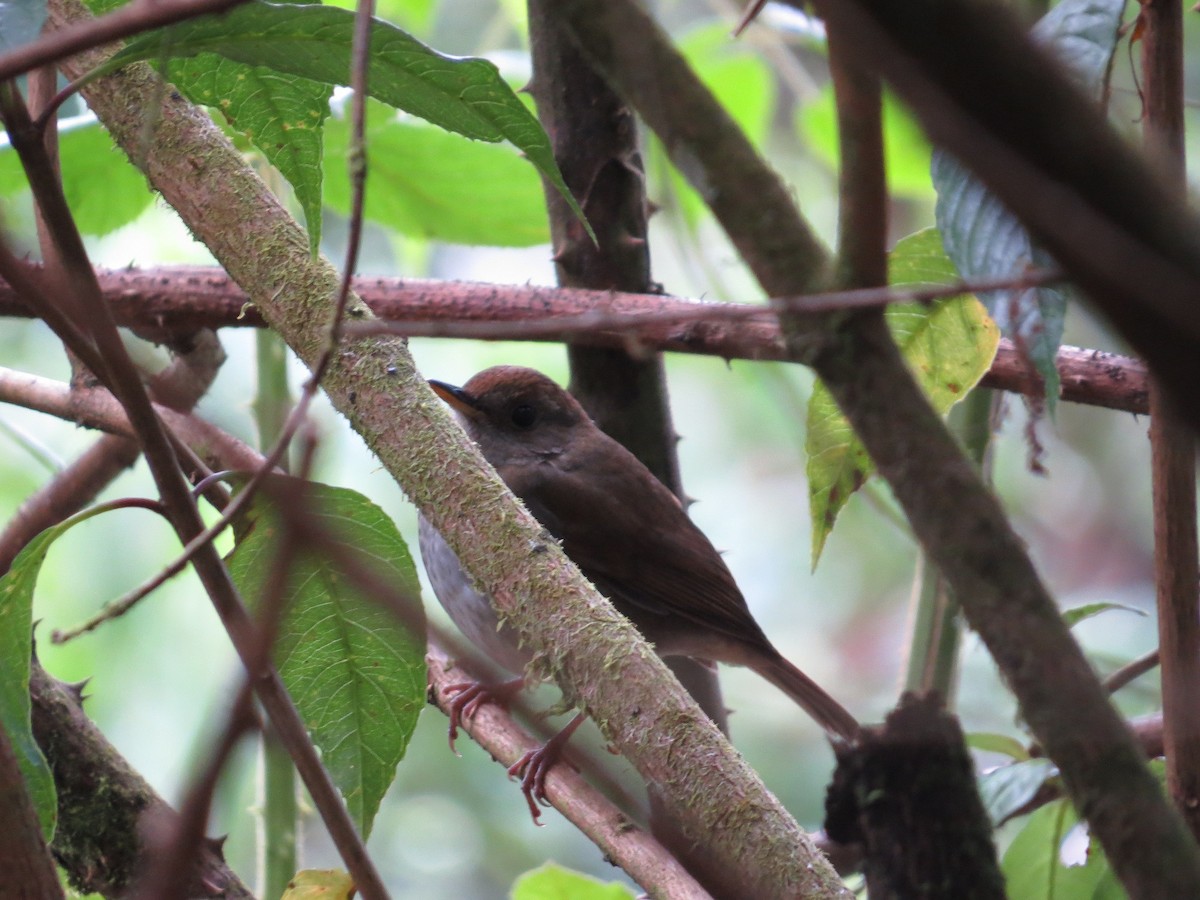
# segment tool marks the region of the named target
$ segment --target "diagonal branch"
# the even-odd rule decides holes
[[[547,790],[550,801],[610,858],[653,896],[698,900],[710,896],[653,837],[633,822],[569,766],[556,766],[547,777]],[[485,704],[461,726],[486,750],[504,766],[512,765],[526,751],[536,746],[534,740],[510,717],[494,704]],[[431,695],[440,707],[447,703],[446,685],[462,682],[462,672],[453,666],[442,649],[431,639],[428,659]]]
[[[1163,700],[1163,738],[1165,747],[1168,792],[1194,834],[1200,839],[1200,709],[1194,701],[1195,686],[1200,682],[1200,608],[1197,534],[1196,437],[1156,377],[1151,384],[1150,403],[1153,414],[1150,427],[1156,593]],[[1153,0],[1144,4],[1139,17],[1144,27],[1142,44],[1145,109],[1144,133],[1148,147],[1179,191],[1186,192],[1183,63],[1183,8],[1169,0]]]
[[[1200,853],[1179,817],[1164,800],[1129,733],[1113,709],[999,505],[916,386],[877,312],[819,320],[788,318],[784,329],[795,353],[810,354],[815,367],[889,483],[930,558],[939,566],[1017,697],[1027,721],[1062,772],[1065,783],[1131,893],[1140,896],[1184,896],[1200,881]],[[574,0],[559,7],[588,56],[652,124],[683,105],[640,107],[646,99],[646,68],[629,64],[631,60],[656,60],[660,69],[679,56],[652,20],[630,0]],[[887,9],[895,28],[936,32],[946,10],[976,11],[982,4],[939,2],[923,16],[914,15],[910,4],[870,3]],[[873,33],[871,44],[859,43],[864,23],[846,11],[867,2],[821,4],[860,52],[891,50]],[[792,273],[793,281],[779,283],[780,271],[747,256],[747,262],[768,294],[783,295],[804,290],[812,273]],[[795,218],[789,198],[760,195],[760,217],[776,223]],[[705,184],[721,185],[743,174],[751,184],[766,168],[756,159],[742,161],[760,173],[703,172]],[[973,43],[941,37],[940,58],[953,52],[974,70],[979,61],[960,49]],[[713,203],[713,211],[736,245],[745,223]],[[1024,46],[1012,59],[996,59],[992,68],[1011,72],[1035,51]],[[977,104],[993,102],[971,76],[955,87],[978,93]],[[710,121],[720,110],[687,107],[686,118]],[[1158,259],[1154,272],[1178,275],[1174,260]],[[1186,367],[1196,368],[1195,342],[1180,340],[1189,347]],[[1043,79],[1026,81],[1025,93],[1044,90]],[[1163,222],[1183,217],[1175,200]],[[673,119],[666,126],[669,132],[686,125]],[[1046,75],[1058,85],[1062,78],[1052,69]],[[1114,140],[1106,135],[1100,147],[1110,148]],[[1079,257],[1061,259],[1068,267]],[[1152,180],[1140,172],[1139,184]]]
[[[1193,388],[1200,379],[1200,310],[1195,301],[1200,286],[1200,230],[1183,193],[1173,188],[1109,126],[1098,109],[1028,37],[1010,9],[980,0],[921,0],[900,4],[885,0],[842,0],[818,3],[820,14],[852,36],[853,46],[866,63],[877,68],[913,110],[932,139],[966,163],[1045,245],[1157,373],[1194,429],[1200,422],[1200,394]]]
[[[31,674],[32,722],[34,734],[54,773],[60,816],[54,845],[59,861],[80,890],[113,896],[124,892],[133,873],[138,870],[143,847],[140,838],[143,822],[169,823],[177,815],[126,762],[82,711],[79,688],[56,682],[36,661]],[[218,842],[205,842],[193,875],[191,896],[221,896],[236,900],[248,900],[254,896],[224,863]]]
[[[654,293],[651,271],[645,175],[634,114],[591,67],[549,11],[554,0],[527,0],[533,75],[529,88],[566,184],[578,201],[596,238],[594,243],[554,185],[543,179],[558,284],[564,286]],[[685,503],[662,354],[636,352],[634,347],[601,348],[584,341],[567,343],[571,390],[600,428],[628,449]],[[681,831],[653,783],[647,785],[651,832],[716,894],[725,872],[710,868],[708,853],[697,852],[694,843]],[[715,668],[682,656],[666,662],[713,722],[728,736],[728,718]]]
[[[733,871],[743,871],[748,892],[760,897],[807,895],[829,898],[843,893],[842,885],[809,870],[798,826],[682,690],[632,626],[596,594],[493,474],[427,388],[401,340],[356,339],[342,343],[322,383],[334,406],[346,416],[421,511],[442,534],[519,632],[545,653],[544,661],[571,698],[579,700],[644,776],[660,784],[683,828]],[[180,98],[160,91],[148,67],[134,67],[84,88],[88,101],[116,139],[255,302],[264,317],[310,367],[324,348],[337,275],[326,263],[309,257],[306,237],[209,119]],[[65,24],[88,15],[75,0],[54,0],[51,16]],[[370,310],[353,297],[347,315],[370,318]],[[64,63],[71,75],[78,75],[91,58]]]

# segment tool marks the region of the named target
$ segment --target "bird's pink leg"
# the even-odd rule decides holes
[[[567,743],[574,732],[585,720],[584,713],[578,713],[568,724],[541,747],[526,752],[507,770],[510,777],[520,777],[522,791],[527,801],[535,825],[541,825],[539,803],[548,806],[549,802],[545,793],[545,782],[548,772],[561,757]]]
[[[490,686],[478,681],[466,681],[449,684],[444,689],[449,720],[448,738],[450,749],[459,756],[455,746],[459,726],[472,717],[481,705],[490,701],[506,707],[508,703],[524,686],[524,678],[516,678],[497,685]]]

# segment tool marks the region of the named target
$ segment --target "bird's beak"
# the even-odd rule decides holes
[[[429,380],[428,383],[431,388],[439,397],[450,405],[452,409],[470,418],[476,418],[480,411],[477,401],[469,394],[459,387],[435,380]]]

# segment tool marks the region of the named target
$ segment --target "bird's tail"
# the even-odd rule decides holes
[[[861,727],[858,721],[839,703],[814,681],[780,655],[755,667],[762,676],[786,693],[813,719],[829,734],[850,743],[857,742],[861,733]]]

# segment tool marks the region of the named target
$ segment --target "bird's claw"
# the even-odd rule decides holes
[[[483,704],[491,702],[504,706],[524,687],[524,678],[518,678],[496,685],[487,685],[475,680],[451,683],[442,690],[446,700],[446,711],[449,718],[448,740],[451,751],[460,756],[455,745],[459,727],[464,726],[467,720],[473,717]]]
[[[447,712],[449,719],[448,740],[451,751],[461,757],[455,746],[459,727],[475,714],[479,706],[493,698],[487,687],[478,681],[466,681],[447,685],[444,690],[444,694],[447,698]]]
[[[540,806],[550,806],[545,785],[547,774],[561,754],[548,744],[536,749],[527,751],[507,770],[507,774],[511,777],[520,779],[521,789],[535,825],[542,826]]]

